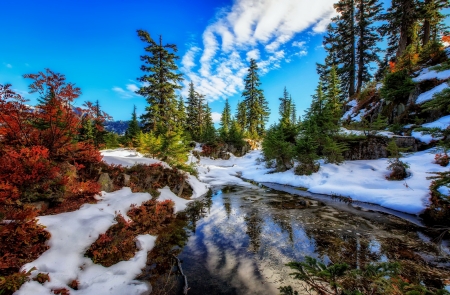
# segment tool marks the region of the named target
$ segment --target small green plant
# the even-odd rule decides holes
[[[387,74],[384,80],[383,86],[380,91],[381,97],[396,104],[402,103],[406,103],[407,100],[411,91],[414,89],[415,85],[411,78],[408,74],[406,70],[399,71]]]
[[[439,295],[450,294],[445,290],[431,290],[417,282],[410,282],[401,276],[401,267],[399,263],[385,262],[369,264],[352,269],[347,263],[336,263],[326,264],[312,257],[306,256],[304,262],[291,262],[287,264],[294,272],[289,274],[295,278],[303,281],[307,284],[303,287],[308,294],[312,294],[313,291],[323,295],[362,295],[366,294],[379,295]],[[296,295],[300,294],[290,286],[283,286],[279,288],[281,295]]]
[[[401,180],[405,179],[408,175],[406,169],[409,168],[409,164],[400,160],[401,154],[402,152],[406,152],[409,148],[399,148],[394,139],[392,139],[389,143],[386,149],[389,153],[388,170],[392,171],[390,175],[386,178],[389,180]]]

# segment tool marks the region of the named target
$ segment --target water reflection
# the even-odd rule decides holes
[[[306,255],[320,258],[327,262],[345,262],[354,267],[362,267],[370,262],[394,260],[401,260],[405,266],[404,273],[406,277],[419,277],[427,284],[439,285],[442,278],[449,277],[448,260],[441,257],[435,245],[420,238],[427,235],[417,227],[398,218],[373,212],[364,212],[360,215],[344,211],[318,201],[262,188],[255,186],[251,188],[245,187],[229,187],[217,188],[213,195],[201,202],[193,204],[176,226],[186,229],[191,233],[189,238],[176,230],[176,246],[169,249],[181,259],[190,287],[189,294],[278,294],[278,287],[282,285],[292,285],[294,289],[301,290],[301,282],[292,280],[289,274],[290,270],[284,266],[288,261],[301,261]],[[177,294],[179,289],[174,288],[166,294]],[[447,270],[435,268],[430,265],[443,265]],[[156,260],[159,254],[154,254]]]

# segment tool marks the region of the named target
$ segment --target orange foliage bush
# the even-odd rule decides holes
[[[23,207],[12,205],[1,207],[1,210],[8,213],[0,219],[3,220],[0,226],[0,272],[4,275],[10,275],[18,272],[23,265],[36,259],[49,248],[44,243],[50,238],[50,234],[45,230],[43,226],[37,224],[37,220],[34,218],[37,214],[37,210],[27,207]]]
[[[449,163],[449,156],[447,154],[443,154],[439,153],[435,155],[435,163],[440,165],[441,166],[446,167]]]
[[[136,251],[135,236],[142,234],[151,234],[155,235],[163,229],[165,225],[169,223],[173,216],[174,203],[169,200],[161,202],[150,200],[137,207],[132,207],[128,213],[133,222],[127,222],[121,214],[116,217],[117,223],[110,227],[106,233],[99,236],[95,243],[94,242],[85,254],[92,259],[94,263],[98,263],[104,266],[110,266],[124,260],[128,260],[134,256]]]

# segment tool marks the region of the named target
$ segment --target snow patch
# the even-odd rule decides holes
[[[449,87],[448,83],[443,83],[439,85],[430,90],[419,95],[419,96],[416,101],[416,104],[421,104],[432,99],[433,99],[434,94],[438,93]]]

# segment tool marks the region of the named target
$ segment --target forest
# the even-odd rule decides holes
[[[448,240],[450,213],[450,174],[449,170],[450,128],[437,128],[434,123],[450,115],[450,33],[444,12],[450,5],[448,0],[393,0],[386,10],[379,0],[340,0],[334,6],[337,13],[328,26],[322,42],[327,55],[324,61],[315,65],[319,80],[309,108],[303,114],[297,109],[295,95],[285,87],[279,98],[278,121],[269,126],[269,109],[256,59],[249,60],[240,100],[234,107],[225,99],[219,127],[214,124],[208,98],[190,80],[186,98],[181,95],[183,75],[178,66],[178,47],[144,30],[137,30],[137,36],[142,43],[140,87],[135,93],[146,99],[147,106],[140,117],[135,106],[123,134],[112,129],[113,121],[98,101],[85,101],[81,107],[75,107],[73,102],[83,94],[75,84],[67,81],[65,76],[50,69],[22,76],[30,82],[29,93],[39,95],[38,103],[33,106],[9,84],[0,85],[0,295],[15,294],[23,286],[45,286],[55,294],[74,294],[83,287],[78,278],[55,280],[49,276],[50,271],[23,268],[53,247],[49,242],[52,236],[38,218],[78,212],[82,209],[101,204],[102,191],[123,198],[130,197],[130,204],[116,204],[96,210],[110,213],[108,224],[80,248],[81,256],[105,267],[132,259],[137,251],[151,250],[154,241],[145,240],[144,235],[167,238],[167,231],[180,223],[195,230],[196,217],[204,213],[204,204],[176,215],[192,199],[208,193],[200,182],[209,178],[234,177],[260,182],[263,176],[231,169],[241,163],[234,159],[250,155],[254,170],[264,169],[264,177],[270,178],[278,173],[290,173],[307,183],[330,165],[341,167],[350,161],[388,159],[383,162],[388,173],[383,180],[409,188],[411,177],[419,174],[404,156],[410,153],[426,151],[433,154],[435,168],[426,171],[428,202],[420,217],[426,227],[437,229],[436,240]],[[343,261],[333,261],[306,256],[302,262],[291,262],[286,266],[294,271],[291,276],[306,283],[306,289],[321,294],[448,294],[448,277],[439,278],[439,285],[425,284],[425,279],[404,275],[401,263],[384,261],[356,267]],[[146,160],[133,166],[104,160],[117,149],[142,155]],[[169,269],[170,261],[182,251],[170,249],[171,258],[160,256],[156,269]],[[300,294],[290,286],[279,286],[279,292],[284,295]],[[230,166],[228,174],[214,174],[222,162]],[[404,210],[396,204],[385,207],[413,214],[422,207]],[[329,193],[333,198],[352,203],[352,196]],[[219,161],[213,172],[207,163]],[[448,262],[439,270],[448,275]],[[257,157],[252,155],[253,150],[261,150]],[[248,225],[256,222],[246,216]],[[147,193],[147,199],[135,193]],[[136,239],[144,246],[136,246]],[[185,247],[185,241],[176,247]]]

